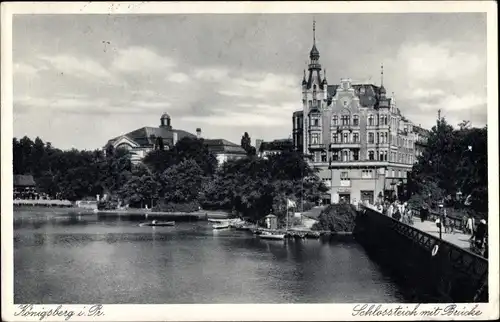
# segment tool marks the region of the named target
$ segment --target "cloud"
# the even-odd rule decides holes
[[[270,98],[268,96],[276,96],[288,94],[291,95],[300,95],[299,89],[295,81],[296,80],[292,75],[284,74],[262,73],[249,73],[242,77],[232,79],[231,82],[219,90],[219,94],[231,97],[244,97],[260,99]]]
[[[403,114],[410,116],[411,121],[420,122],[425,126],[431,126],[434,122],[439,109],[451,120],[471,119],[470,111],[486,110],[487,101],[485,84],[486,66],[486,57],[481,56],[476,46],[465,46],[461,43],[446,40],[435,44],[424,42],[418,43],[414,41],[402,44],[398,51],[397,58],[391,65],[392,73],[388,73],[397,92],[397,104]],[[486,122],[485,111],[481,117],[473,117],[476,122]]]
[[[168,76],[167,79],[168,81],[176,83],[185,83],[189,81],[190,79],[188,75],[184,73],[176,72],[178,73],[173,73]]]
[[[150,100],[113,100],[106,98],[93,99],[79,94],[69,94],[65,95],[55,95],[49,98],[34,97],[26,96],[14,99],[14,110],[18,113],[26,113],[39,111],[41,109],[55,113],[96,115],[109,114],[140,114],[152,112],[159,113],[171,105],[169,102]]]
[[[114,79],[113,75],[109,72],[99,63],[87,57],[78,57],[67,54],[61,54],[52,56],[45,55],[39,56],[40,59],[50,64],[56,72],[62,75],[73,76],[79,78],[86,78],[90,77],[93,79],[99,79],[109,81]]]
[[[137,72],[141,73],[162,72],[176,66],[175,61],[171,58],[166,56],[162,56],[150,49],[143,47],[134,47],[136,46],[118,50],[117,56],[115,58],[112,63],[112,69],[123,72],[129,73],[133,73]]]
[[[194,73],[194,77],[199,80],[206,82],[219,82],[225,80],[227,80],[229,76],[229,70],[225,68],[217,67],[210,67],[206,66],[208,67],[197,68]]]
[[[440,109],[452,111],[460,111],[474,109],[480,106],[484,106],[487,102],[486,98],[478,95],[472,94],[467,94],[462,96],[453,95],[449,95],[445,96],[441,99],[434,103],[424,102],[420,103],[419,105],[422,110],[436,110]]]
[[[438,45],[432,45],[428,43],[410,43],[401,47],[398,53],[399,59],[404,62],[407,69],[407,73],[416,81],[425,80],[449,80],[453,81],[460,77],[466,77],[477,73],[481,67],[482,61],[478,55],[469,52],[461,51],[455,48],[449,43],[445,43]]]
[[[14,74],[19,74],[28,77],[33,77],[37,75],[41,70],[46,70],[45,66],[36,67],[30,64],[20,62],[14,64],[13,69]]]

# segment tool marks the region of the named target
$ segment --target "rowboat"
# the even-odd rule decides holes
[[[263,239],[278,240],[283,240],[285,236],[285,234],[274,234],[266,232],[263,233],[258,236]]]
[[[173,226],[175,225],[175,221],[163,222],[156,222],[152,221],[154,222],[142,223],[140,224],[141,228],[143,226]]]
[[[218,223],[220,224],[216,224],[212,225],[213,229],[225,229],[230,227],[229,223]]]

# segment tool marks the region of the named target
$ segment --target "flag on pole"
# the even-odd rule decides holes
[[[293,201],[289,199],[287,199],[287,208],[294,208],[296,207],[296,203]]]

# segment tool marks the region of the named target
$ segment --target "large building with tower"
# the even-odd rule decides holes
[[[425,139],[428,132],[420,127],[415,126],[403,116],[396,104],[394,96],[389,97],[383,83],[383,68],[381,74],[382,78],[380,86],[369,84],[353,84],[350,79],[341,79],[339,84],[329,85],[319,60],[320,56],[314,35],[308,68],[304,73],[302,84],[302,109],[293,113],[293,147],[309,158],[312,165],[319,170],[319,175],[330,190],[322,199],[323,203],[336,203],[342,199],[346,201],[364,201],[375,202],[378,198],[399,196],[406,183],[408,173],[425,145]]]
[[[164,149],[170,149],[180,140],[186,137],[196,139],[202,139],[201,127],[196,129],[196,135],[184,130],[173,128],[171,118],[169,114],[163,113],[160,119],[160,125],[156,127],[145,126],[109,140],[104,146],[104,150],[109,146],[116,148],[128,149],[131,157],[131,161],[135,164],[140,163],[145,156],[151,151],[157,148],[161,139]],[[228,160],[238,159],[246,156],[246,152],[241,146],[224,139],[206,139],[205,137],[204,142],[209,150],[216,158],[219,164],[221,164]]]

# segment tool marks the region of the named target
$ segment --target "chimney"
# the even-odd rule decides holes
[[[198,139],[202,138],[201,137],[201,133],[202,134],[201,128],[196,128],[196,134]]]
[[[173,132],[173,145],[174,145],[176,144],[178,139],[178,135],[177,132]]]

